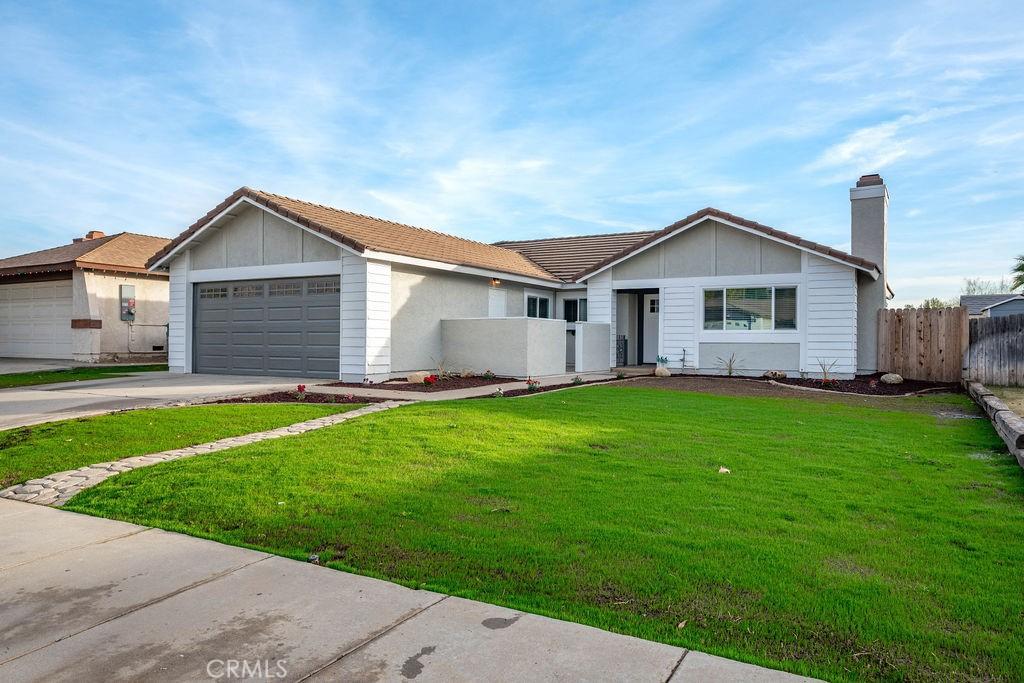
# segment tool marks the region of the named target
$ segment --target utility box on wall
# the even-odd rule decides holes
[[[135,287],[132,285],[120,285],[120,319],[123,321],[132,322],[135,320],[136,308]]]

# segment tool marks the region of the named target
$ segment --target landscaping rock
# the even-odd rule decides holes
[[[893,385],[898,384],[902,384],[904,380],[901,375],[894,373],[887,373],[882,375],[879,379],[882,383]]]
[[[418,371],[407,374],[406,380],[410,383],[417,384],[422,384],[425,378],[431,374],[430,372],[422,371]]]
[[[779,370],[770,370],[765,372],[762,376],[765,379],[774,380],[787,379],[787,373],[783,371]]]
[[[671,372],[668,368],[659,366],[654,370],[654,375],[658,377],[671,377]]]

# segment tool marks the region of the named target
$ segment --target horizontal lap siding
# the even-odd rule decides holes
[[[172,260],[169,267],[170,280],[169,285],[168,334],[168,360],[169,368],[173,371],[183,372],[186,368],[188,326],[187,296],[188,284],[187,278],[188,262],[188,256],[184,255]]]
[[[663,329],[662,336],[662,354],[668,358],[673,367],[682,365],[685,357],[685,367],[696,367],[697,355],[697,314],[695,302],[696,287],[692,285],[669,285],[661,288],[661,300]]]
[[[614,294],[612,288],[612,271],[608,270],[587,280],[587,290],[588,322],[609,323],[610,328],[609,337],[609,367],[616,366],[615,338],[616,330],[616,312],[614,302]]]
[[[857,299],[856,275],[854,269],[814,256],[809,256],[807,260],[806,285],[806,371],[813,373],[821,371],[819,360],[827,364],[836,361],[831,373],[856,373]]]

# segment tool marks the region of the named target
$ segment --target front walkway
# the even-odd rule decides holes
[[[438,401],[481,397],[493,395],[499,388],[504,392],[528,388],[525,380],[468,388],[430,392],[407,391],[387,389],[387,384],[368,385],[359,387],[334,387],[321,384],[310,384],[310,390],[317,392],[394,400],[419,401]],[[574,377],[578,376],[586,382],[615,379],[616,375],[612,373],[592,372],[588,373],[572,373],[536,378],[542,387],[566,384],[571,384]]]
[[[0,500],[0,537],[5,540],[0,560],[0,681],[150,680],[157,681],[260,679],[305,680],[443,681],[476,680],[801,681],[799,677],[575,624],[421,590],[174,533],[7,500]]]

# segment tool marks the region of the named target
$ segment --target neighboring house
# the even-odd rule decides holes
[[[1013,315],[1024,314],[1024,295],[1011,293],[1004,294],[984,295],[961,295],[960,300],[960,305],[968,309],[969,317],[1003,317]]]
[[[0,259],[0,357],[49,358],[91,362],[133,358],[160,358],[166,355],[168,281],[167,274],[147,271],[145,262],[170,240],[125,232],[109,236],[94,230],[66,245],[12,257]]]
[[[505,242],[490,245],[242,187],[162,249],[148,262],[151,270],[171,275],[169,361],[172,371],[334,377],[350,381],[376,381],[439,366],[520,376],[606,370],[613,366],[654,363],[661,355],[676,370],[719,372],[721,359],[734,355],[743,375],[772,369],[815,375],[825,366],[837,377],[875,371],[877,312],[891,295],[886,284],[888,194],[879,175],[863,176],[851,191],[853,255],[714,209],[705,209],[659,231]]]

